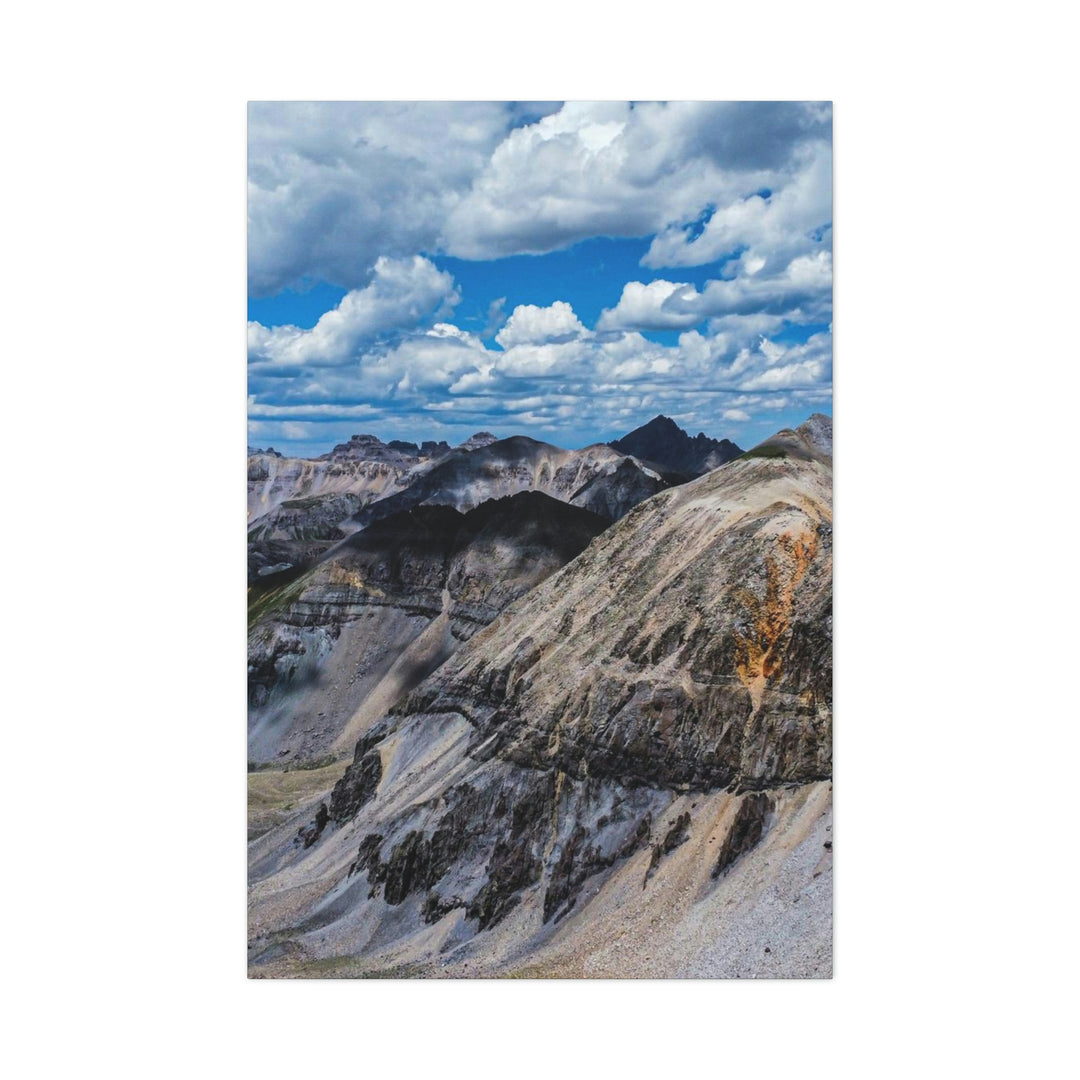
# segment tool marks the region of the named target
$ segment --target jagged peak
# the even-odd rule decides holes
[[[485,447],[500,440],[497,436],[487,431],[482,431],[475,433],[457,447],[456,449],[470,451],[476,449]]]
[[[617,451],[659,464],[665,468],[693,475],[700,475],[742,454],[741,449],[728,439],[714,439],[701,432],[692,437],[671,418],[660,414],[648,422],[608,444]]]
[[[419,444],[405,440],[395,439],[385,442],[375,435],[368,433],[353,434],[347,442],[338,444],[318,460],[349,459],[361,459],[365,458],[395,460],[399,461],[403,458],[421,458],[449,453],[450,446],[444,441],[437,442],[428,440]]]
[[[821,452],[831,456],[833,439],[833,421],[831,416],[821,413],[814,413],[802,424],[796,430]]]

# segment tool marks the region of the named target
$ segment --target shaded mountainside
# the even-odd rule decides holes
[[[355,515],[352,523],[362,528],[384,517],[421,504],[448,505],[466,511],[487,500],[528,490],[539,491],[558,499],[587,507],[614,520],[642,499],[669,485],[656,473],[601,444],[578,450],[567,450],[523,436],[516,436],[483,445],[471,450],[455,450],[410,483],[404,490],[369,504]]]
[[[326,458],[315,460],[284,458],[275,453],[257,453],[248,457],[248,570],[249,582],[291,569],[303,570],[353,530],[343,524],[367,503],[400,489],[413,469],[423,466],[420,457],[394,453],[372,459]]]
[[[414,477],[452,451],[445,442],[426,441],[420,444],[395,439],[386,444],[373,435],[359,434],[316,459],[285,459],[275,450],[249,450],[248,473],[248,556],[249,582],[290,571],[294,577],[358,527],[350,521],[364,506],[406,487]],[[494,441],[494,436],[482,431],[471,437],[461,448],[471,449]]]
[[[668,417],[659,415],[652,420],[609,445],[620,452],[691,477],[699,476],[738,457],[743,451],[728,439],[715,440],[700,433],[693,438]]]
[[[369,718],[378,717],[499,611],[579,553],[608,525],[607,520],[534,491],[490,501],[466,514],[445,506],[419,507],[394,515],[349,538],[319,565],[294,580],[257,587],[251,598],[252,625],[249,634],[249,761],[310,760],[342,750],[342,739],[354,740]]]
[[[321,458],[309,461],[262,454],[249,458],[249,519],[248,548],[249,582],[298,575],[345,537],[372,523],[419,505],[444,505],[466,512],[486,501],[533,489],[615,520],[648,496],[671,485],[672,480],[603,445],[570,451],[521,436],[501,440],[481,431],[452,451],[443,443],[412,444],[396,440],[386,444],[371,435],[358,435]]]
[[[633,459],[625,456],[613,470],[595,475],[573,493],[570,499],[572,504],[592,511],[612,521],[618,520],[637,505],[658,492],[670,486],[670,478],[663,478]]]
[[[338,783],[250,844],[252,974],[342,974],[656,976],[828,976],[831,965],[831,422],[817,418],[770,441],[777,451],[749,456],[640,503],[562,569],[519,598],[382,716],[372,717]]]

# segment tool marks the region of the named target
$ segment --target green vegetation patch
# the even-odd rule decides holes
[[[772,444],[764,444],[748,451],[742,455],[742,459],[761,458],[778,458],[782,459],[787,457],[787,451],[780,447]]]
[[[261,585],[258,581],[248,586],[248,627],[249,631],[264,617],[275,611],[286,607],[300,597],[306,582],[302,579],[277,587]]]

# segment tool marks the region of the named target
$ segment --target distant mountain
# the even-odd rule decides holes
[[[482,448],[498,441],[498,437],[492,433],[484,431],[476,433],[467,440],[460,444],[457,449],[469,451]]]
[[[580,553],[609,523],[607,519],[533,491],[486,502],[464,515],[450,506],[419,506],[384,519],[354,535],[302,576],[279,583],[271,579],[259,583],[252,595],[249,640],[249,759],[260,763],[286,757],[289,764],[350,748],[369,720],[377,718],[508,605]]]
[[[317,459],[284,458],[260,452],[248,457],[248,548],[249,582],[299,574],[348,535],[386,517],[420,505],[449,506],[465,513],[486,501],[533,489],[615,521],[644,499],[670,486],[671,479],[601,443],[579,450],[568,450],[522,436],[499,440],[489,432],[478,432],[453,450],[444,442],[412,443],[396,440],[386,443],[372,435],[358,434]]]
[[[746,458],[784,458],[789,457],[800,460],[816,460],[830,464],[832,460],[832,417],[816,412],[796,429],[783,429],[745,453]]]
[[[365,527],[379,519],[418,505],[447,505],[466,512],[491,498],[498,498],[528,490],[541,491],[557,499],[585,507],[615,521],[645,498],[670,485],[656,472],[601,443],[578,450],[568,450],[524,436],[514,436],[474,448],[454,450],[414,477],[402,490],[366,504],[352,519],[352,527]]]
[[[608,445],[621,452],[691,477],[699,476],[741,455],[743,451],[734,443],[726,439],[717,440],[700,433],[693,438],[668,417],[659,415],[647,423]]]
[[[343,524],[367,503],[396,492],[407,484],[413,471],[431,462],[417,453],[406,453],[375,440],[378,445],[361,441],[372,437],[359,436],[341,452],[341,447],[317,460],[286,458],[277,453],[258,451],[248,455],[248,552],[249,580],[308,565],[355,529]],[[370,451],[371,458],[361,456]]]
[[[392,440],[388,443],[383,443],[378,437],[368,434],[357,434],[352,436],[348,442],[336,445],[330,452],[321,456],[318,460],[344,461],[348,460],[383,461],[399,463],[404,459],[426,459],[443,455],[451,450],[446,442],[425,441],[419,445],[401,440]]]

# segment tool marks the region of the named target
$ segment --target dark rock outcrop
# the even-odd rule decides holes
[[[742,855],[749,851],[760,842],[768,828],[770,815],[774,808],[774,802],[766,792],[753,792],[745,796],[739,806],[732,824],[721,846],[712,874],[714,879],[724,873]]]
[[[328,808],[324,802],[319,805],[314,821],[298,830],[295,842],[300,843],[305,849],[314,845],[321,836],[329,820]]]
[[[357,743],[353,760],[342,777],[333,788],[328,816],[337,823],[345,822],[355,816],[359,809],[373,798],[382,776],[382,766],[381,757],[377,749],[373,749],[381,739],[382,733],[377,732],[364,737]]]
[[[669,823],[669,828],[662,841],[653,847],[650,863],[645,875],[643,883],[644,888],[658,867],[662,859],[688,840],[689,836],[690,816],[689,812],[685,812]]]

